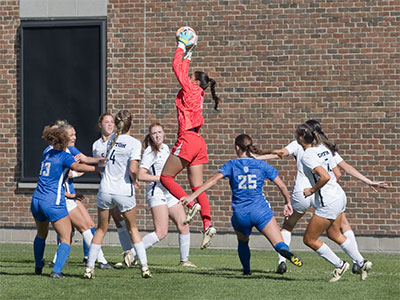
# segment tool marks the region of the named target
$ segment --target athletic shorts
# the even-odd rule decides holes
[[[320,217],[327,219],[334,220],[338,217],[339,214],[345,211],[347,200],[346,196],[343,190],[341,188],[340,190],[341,192],[337,195],[335,195],[335,200],[328,203],[330,204],[324,204],[324,206],[321,205],[323,204],[319,201],[315,201],[315,214]]]
[[[174,155],[179,157],[189,162],[189,166],[196,165],[204,164],[208,162],[207,146],[204,140],[200,134],[192,131],[185,131],[179,135],[178,139],[173,148],[171,153]]]
[[[66,205],[68,212],[69,212],[76,208],[77,207],[76,200],[72,199],[67,199],[66,197]]]
[[[310,197],[305,198],[304,195],[303,191],[298,191],[300,192],[296,192],[292,193],[291,198],[290,197],[292,207],[295,211],[301,214],[304,214],[310,207],[314,205],[314,195],[308,196]]]
[[[164,193],[166,194],[159,194],[149,195],[149,193],[146,197],[146,201],[150,207],[151,208],[162,205],[167,205],[168,208],[170,208],[175,205],[179,203],[178,199],[169,193]]]
[[[53,204],[46,201],[40,200],[34,197],[33,196],[31,204],[31,211],[33,216],[37,221],[42,222],[47,221],[54,222],[68,216],[68,211],[65,202],[62,202],[58,205]]]
[[[248,237],[251,233],[252,227],[255,226],[260,233],[271,220],[273,218],[274,214],[270,208],[267,209],[255,209],[251,211],[239,212],[234,212],[231,218],[231,223],[235,231],[238,231]]]
[[[136,205],[136,200],[135,195],[130,196],[111,194],[103,192],[99,192],[97,196],[97,206],[102,209],[107,210],[109,210],[116,206],[118,206],[121,212],[125,212],[130,210],[134,208]]]

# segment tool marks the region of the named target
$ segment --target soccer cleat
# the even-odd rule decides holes
[[[360,274],[360,267],[357,263],[353,263],[352,269],[352,273],[355,274]]]
[[[134,259],[133,253],[129,250],[125,250],[127,251],[124,251],[123,256],[124,262],[126,266],[130,267],[134,261],[135,257]]]
[[[184,225],[189,224],[193,219],[196,214],[201,211],[201,205],[197,203],[194,206],[189,209],[187,213],[186,218],[183,223]]]
[[[297,256],[293,254],[294,255],[290,258],[290,262],[296,266],[298,267],[302,267],[303,265],[303,263],[301,259]]]
[[[360,272],[361,280],[365,280],[367,278],[368,274],[372,267],[372,262],[368,261],[369,260],[364,260],[364,264],[363,265],[360,269]]]
[[[40,275],[42,274],[42,270],[45,264],[45,260],[43,258],[41,261],[42,266],[40,267],[35,267],[35,273],[36,275]]]
[[[50,272],[52,273],[48,276],[51,278],[65,278],[66,276],[62,273]]]
[[[142,278],[151,278],[152,276],[152,275],[148,267],[146,266],[142,266],[141,269],[142,274]]]
[[[93,279],[94,277],[94,268],[90,267],[86,267],[83,277],[84,278],[89,279]]]
[[[336,268],[335,268],[333,272],[333,277],[328,281],[330,282],[334,282],[338,281],[349,268],[350,266],[348,262],[343,261],[343,263],[342,267]]]
[[[98,268],[101,269],[114,269],[114,267],[109,263],[104,264],[102,263],[98,263]]]
[[[285,262],[283,261],[280,263],[279,264],[276,271],[277,274],[283,274],[287,272],[287,267]]]
[[[243,271],[241,275],[244,276],[248,276],[252,275],[252,271],[250,270],[248,271]]]
[[[181,261],[178,266],[181,267],[187,267],[196,268],[197,266],[191,262],[189,261]]]
[[[203,238],[202,244],[200,248],[201,250],[208,248],[211,244],[211,239],[215,236],[217,231],[216,230],[213,226],[209,226],[204,233]]]

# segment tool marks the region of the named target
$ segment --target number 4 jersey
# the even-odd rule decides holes
[[[128,135],[124,134],[119,136],[118,137],[116,142],[108,154],[104,174],[101,181],[99,191],[111,194],[128,196],[132,196],[135,194],[130,175],[129,165],[131,160],[135,160],[139,161],[141,158],[141,151],[142,147],[140,141]],[[113,137],[109,141],[111,144]]]
[[[226,162],[219,171],[224,177],[228,176],[232,192],[232,202],[233,212],[237,211],[252,210],[258,207],[263,208],[267,205],[269,208],[269,205],[263,193],[263,186],[265,178],[267,178],[272,181],[278,176],[278,171],[267,163],[263,161],[247,157],[242,157]]]

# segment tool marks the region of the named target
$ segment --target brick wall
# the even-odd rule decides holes
[[[399,51],[400,1],[260,1],[145,1],[109,0],[107,33],[108,43],[108,109],[114,113],[121,109],[129,109],[135,116],[134,135],[141,140],[151,122],[160,121],[166,128],[168,144],[172,146],[176,138],[177,126],[174,99],[179,87],[171,68],[175,45],[174,35],[177,28],[183,25],[191,25],[199,33],[199,44],[194,54],[190,70],[204,70],[217,81],[217,91],[223,99],[218,112],[214,112],[209,91],[207,91],[204,109],[205,124],[201,129],[208,146],[210,162],[206,167],[205,178],[214,174],[225,161],[234,157],[233,138],[243,132],[250,134],[257,145],[264,149],[279,149],[293,140],[296,125],[310,118],[320,120],[328,137],[339,145],[340,153],[345,160],[371,179],[389,181],[392,187],[383,192],[375,193],[368,187],[345,175],[342,184],[348,198],[347,216],[357,235],[400,236],[399,179],[400,152],[399,139],[400,96],[399,83],[400,56]],[[0,227],[33,227],[34,223],[29,211],[31,190],[16,189],[19,175],[19,108],[17,71],[19,48],[17,30],[19,25],[18,12],[18,1],[3,1],[0,7],[0,139]],[[231,214],[229,184],[223,181],[209,192],[213,220],[219,231],[231,232],[230,219]],[[269,162],[278,169],[289,188],[293,185],[296,169],[294,159]],[[151,215],[144,201],[144,183],[140,195],[138,223],[141,229],[152,229]],[[282,199],[273,184],[266,182],[265,191],[281,224]],[[88,195],[90,212],[95,216],[95,191],[83,191]],[[307,217],[296,228],[297,234],[304,231]],[[191,231],[200,231],[201,222],[195,221]],[[183,173],[177,180],[187,182]]]

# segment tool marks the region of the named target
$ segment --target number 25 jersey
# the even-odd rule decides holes
[[[228,176],[232,192],[232,203],[233,211],[238,211],[252,210],[258,207],[261,209],[269,206],[269,205],[263,193],[263,186],[265,178],[267,178],[272,181],[278,176],[278,171],[274,168],[265,162],[257,159],[246,157],[243,157],[234,159],[224,164],[219,171],[224,177]]]

